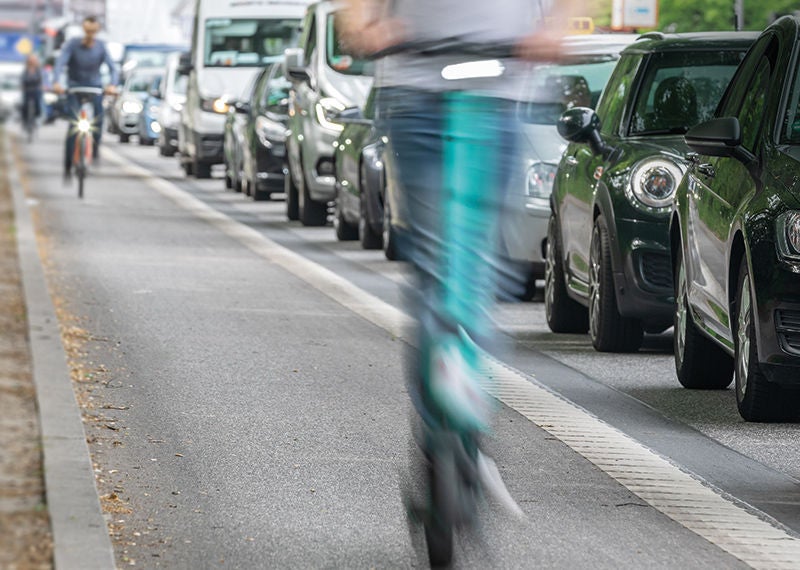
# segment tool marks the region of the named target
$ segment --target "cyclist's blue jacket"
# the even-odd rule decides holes
[[[56,64],[54,75],[57,81],[61,78],[66,66],[68,87],[103,87],[100,70],[104,63],[108,66],[110,74],[110,83],[115,86],[118,81],[118,70],[117,66],[111,57],[104,42],[96,39],[91,47],[84,45],[82,39],[76,38],[66,43],[63,47]]]

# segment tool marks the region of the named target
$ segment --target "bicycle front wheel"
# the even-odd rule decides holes
[[[86,144],[87,136],[79,136],[79,157],[76,172],[78,180],[78,197],[82,199],[84,194],[84,186],[86,174],[86,158],[87,142]]]

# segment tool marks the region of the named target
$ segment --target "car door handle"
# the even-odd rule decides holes
[[[578,161],[575,157],[570,155],[565,158],[565,160],[566,164],[572,166],[576,166],[578,165]]]
[[[715,168],[710,164],[705,163],[697,165],[696,169],[698,172],[710,178],[714,178],[716,174]]]

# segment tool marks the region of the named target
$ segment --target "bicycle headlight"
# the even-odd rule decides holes
[[[342,124],[334,122],[329,118],[329,113],[339,111],[343,111],[346,107],[344,103],[333,97],[323,97],[315,106],[316,117],[321,126],[332,131],[340,132],[345,128]]]
[[[637,200],[647,206],[657,209],[664,209],[671,205],[672,200],[683,173],[680,167],[672,161],[662,158],[651,158],[639,162],[633,169],[630,182],[632,192]]]
[[[528,169],[526,177],[526,186],[525,191],[527,196],[535,198],[548,199],[551,195],[557,170],[556,165],[539,162],[534,162]]]
[[[257,116],[255,123],[255,131],[262,145],[267,148],[271,148],[273,144],[272,141],[285,141],[287,134],[287,129],[279,123],[270,120],[263,116]]]
[[[776,240],[779,252],[782,257],[788,260],[795,261],[800,261],[800,211],[789,211],[779,215],[776,219]]]
[[[143,110],[143,106],[141,102],[132,100],[127,100],[122,102],[121,107],[122,112],[128,114],[138,114]]]
[[[89,133],[92,129],[91,122],[87,119],[79,119],[77,123],[77,130],[81,133],[85,133],[83,134]]]

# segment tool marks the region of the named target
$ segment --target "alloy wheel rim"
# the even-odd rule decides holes
[[[736,380],[736,387],[740,400],[746,396],[749,377],[750,341],[749,332],[751,321],[751,300],[749,282],[745,279],[742,286],[737,318],[737,329],[736,338],[737,342],[736,361],[736,367],[737,371]]]
[[[554,233],[549,234],[546,246],[545,267],[545,309],[548,320],[551,318],[552,308],[554,301],[555,279],[554,273],[555,253],[553,245]]]
[[[589,312],[590,328],[592,339],[596,339],[598,335],[599,324],[600,298],[601,293],[600,288],[600,253],[599,236],[596,230],[595,231],[591,245],[590,256],[590,295]]]
[[[676,343],[676,354],[679,363],[682,367],[685,351],[688,311],[688,300],[686,297],[686,284],[685,269],[682,261],[679,267],[678,284],[678,290],[676,312],[676,329],[675,333]]]

